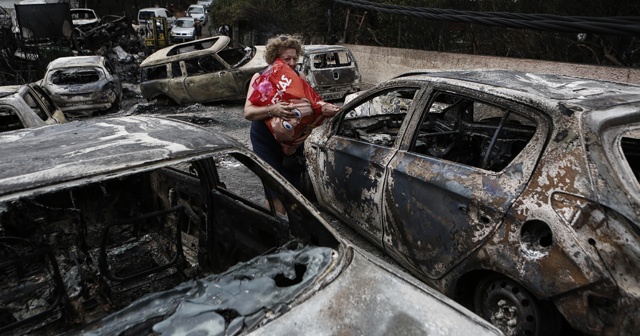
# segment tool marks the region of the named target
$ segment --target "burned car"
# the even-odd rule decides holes
[[[308,201],[269,166],[235,140],[194,124],[161,118],[132,116],[88,119],[35,131],[23,130],[0,134],[0,217],[0,311],[2,315],[0,333],[20,335],[176,335],[242,335],[254,332],[267,335],[348,333],[355,330],[367,334],[380,335],[410,330],[420,334],[453,335],[499,335],[499,331],[472,313],[394,267],[341,239]],[[286,214],[275,213],[271,194],[286,203]]]
[[[4,86],[0,86],[0,132],[4,132],[14,130],[55,124],[66,123],[66,119],[64,113],[57,107],[55,103],[42,88],[37,85],[33,84]]]
[[[73,8],[70,9],[72,21],[74,27],[78,27],[82,26],[84,28],[88,27],[89,28],[94,28],[100,23],[100,19],[93,9],[85,8]]]
[[[159,50],[148,57],[140,64],[141,72],[140,88],[143,96],[149,101],[155,100],[164,103],[185,105],[185,104],[215,102],[213,101],[244,99],[252,76],[267,66],[264,56],[264,46],[246,47],[232,40],[228,37],[222,35],[179,44]]]
[[[89,117],[95,114],[113,113],[119,111],[122,98],[122,84],[115,70],[108,60],[102,56],[70,56],[57,58],[49,63],[41,83],[42,87],[49,93],[68,118]]]
[[[428,284],[475,311],[510,335],[551,335],[561,330],[562,317],[574,328],[588,334],[633,334],[640,325],[639,315],[632,313],[640,309],[640,212],[640,156],[640,86],[558,76],[487,70],[405,74],[354,97],[333,120],[320,127],[306,141],[305,148],[310,174],[318,202],[374,242]]]
[[[360,75],[356,60],[348,47],[337,45],[304,45],[303,55],[299,59],[297,66],[297,70],[304,73],[311,86],[326,100],[336,100],[344,98],[348,94],[360,91]]]

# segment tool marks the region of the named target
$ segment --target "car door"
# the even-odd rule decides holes
[[[382,245],[382,199],[386,165],[397,150],[399,136],[406,127],[405,122],[419,101],[420,86],[392,86],[371,93],[364,97],[359,97],[346,107],[332,127],[334,133],[320,143],[310,143],[310,150],[315,152],[316,158],[312,159],[318,163],[316,179],[321,182],[316,185],[316,193],[323,201],[324,205],[364,235],[378,244]]]
[[[193,102],[206,102],[237,97],[240,93],[235,81],[234,74],[238,71],[230,69],[212,55],[204,55],[183,61],[186,66],[187,76],[185,79],[185,87]]]
[[[43,108],[50,112],[45,114],[52,116],[44,121],[48,124],[63,123],[67,122],[66,118],[62,110],[57,106],[53,100],[48,94],[41,86],[34,84],[30,84],[30,87],[34,90],[35,94],[39,97],[43,105]]]
[[[545,141],[547,132],[547,121],[533,110],[503,100],[487,101],[479,99],[480,94],[436,90],[430,98],[430,102],[408,132],[399,151],[389,162],[389,175],[385,191],[385,219],[384,234],[385,249],[429,277],[436,278],[440,277],[480,246],[500,226],[508,209],[524,188],[531,175]]]
[[[166,89],[167,96],[171,97],[174,100],[179,104],[189,103],[192,102],[191,97],[189,93],[186,88],[185,82],[187,77],[186,66],[185,68],[184,62],[176,61],[166,65],[171,77],[167,80]]]

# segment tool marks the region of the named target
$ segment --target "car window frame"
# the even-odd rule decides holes
[[[535,108],[522,102],[515,101],[513,98],[498,94],[488,94],[484,92],[450,84],[434,82],[430,84],[426,94],[426,101],[422,111],[417,111],[413,114],[413,118],[410,122],[411,132],[405,132],[400,147],[400,149],[412,154],[435,159],[436,160],[444,160],[439,158],[418,153],[410,150],[418,134],[417,128],[421,121],[424,113],[427,113],[433,99],[438,93],[443,92],[464,96],[477,101],[496,106],[505,108],[534,120],[538,123],[536,130],[527,144],[503,169],[496,171],[479,167],[448,160],[445,160],[452,164],[460,165],[481,171],[485,174],[501,174],[512,167],[513,163],[518,161],[518,157],[525,155],[531,155],[536,158],[534,163],[532,163],[531,171],[533,171],[544,152],[550,135],[553,131],[553,120],[544,110]],[[530,153],[536,142],[539,143],[540,149],[535,153]]]
[[[422,83],[392,82],[388,84],[366,92],[353,99],[349,103],[342,107],[342,111],[331,121],[329,138],[337,136],[359,142],[374,145],[370,143],[338,134],[346,116],[354,108],[384,93],[399,89],[409,89],[416,88],[417,90],[415,94],[411,105],[408,110],[403,122],[398,131],[399,136],[395,140],[393,145],[387,148],[397,149],[401,149],[405,141],[406,131],[417,113],[426,103],[425,99],[428,97],[428,87]]]

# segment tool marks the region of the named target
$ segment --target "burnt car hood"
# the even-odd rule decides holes
[[[223,274],[184,283],[171,290],[147,295],[120,311],[97,322],[98,329],[80,331],[76,334],[114,335],[152,326],[153,331],[160,334],[234,335],[245,328],[250,329],[262,325],[250,333],[257,335],[273,335],[352,334],[383,335],[403,333],[409,330],[421,335],[467,335],[471,330],[477,335],[501,335],[497,329],[460,306],[418,283],[398,276],[400,271],[382,266],[382,261],[363,251],[348,249],[352,253],[350,263],[331,283],[324,287],[322,277],[332,277],[332,262],[337,256],[333,249],[321,247],[305,247],[296,251],[286,250],[239,264]],[[309,298],[304,297],[307,289],[325,287]],[[307,266],[303,278],[296,280],[300,265]]]
[[[288,312],[285,318],[278,319],[257,330],[254,335],[439,335],[503,335],[499,330],[487,322],[441,294],[419,282],[402,271],[363,250],[354,247],[353,258],[348,268],[343,271],[340,276],[318,294]]]

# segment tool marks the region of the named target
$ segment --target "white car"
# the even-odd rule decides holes
[[[205,26],[208,21],[208,12],[203,5],[199,5],[195,4],[194,5],[190,5],[187,10],[187,15],[195,19],[196,19],[200,20]]]
[[[74,27],[85,26],[95,26],[100,22],[100,18],[97,15],[93,9],[83,8],[74,8],[70,10],[72,19],[72,23]]]
[[[175,20],[174,25],[171,30],[171,41],[179,43],[180,42],[184,42],[194,40],[195,36],[195,19],[191,17],[181,17]]]

